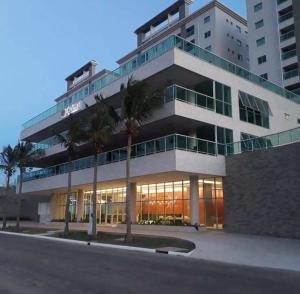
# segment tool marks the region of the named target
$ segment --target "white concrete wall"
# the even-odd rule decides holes
[[[249,34],[250,70],[259,75],[266,73],[268,73],[268,79],[281,86],[283,85],[282,72],[280,48],[279,31],[278,27],[277,4],[277,0],[247,0],[247,13]],[[267,55],[267,62],[260,65],[259,66],[257,58],[264,55]],[[256,40],[263,37],[267,40],[265,45],[257,47]],[[263,2],[263,9],[257,12],[254,12],[254,5],[260,2]],[[255,30],[255,23],[262,19],[264,20],[264,27]]]
[[[214,9],[215,19],[215,49],[216,54],[225,58],[245,68],[249,69],[249,59],[248,36],[247,32],[248,28],[243,24],[223,11],[217,8]],[[238,54],[242,55],[242,60],[238,60]],[[240,40],[242,45],[239,47],[237,40]],[[241,27],[241,32],[238,31],[237,26]]]

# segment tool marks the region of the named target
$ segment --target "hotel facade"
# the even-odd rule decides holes
[[[132,175],[131,184],[133,193],[132,222],[139,224],[168,224],[172,225],[197,224],[209,227],[222,228],[227,219],[224,210],[224,199],[231,196],[224,194],[223,182],[226,177],[226,157],[254,149],[267,148],[280,143],[272,134],[283,132],[297,139],[300,120],[300,97],[248,71],[247,52],[247,21],[216,0],[192,14],[188,14],[191,1],[179,0],[136,30],[138,47],[119,61],[119,67],[113,71],[106,69],[96,71],[96,61],[90,61],[67,78],[67,92],[57,98],[54,106],[24,123],[20,140],[28,141],[45,150],[45,155],[35,163],[35,168],[24,175],[23,194],[40,198],[39,213],[42,220],[63,220],[67,193],[67,152],[56,140],[53,132],[66,132],[66,121],[71,113],[76,118],[87,116],[86,104],[93,106],[95,94],[102,94],[110,105],[119,108],[121,104],[120,87],[131,76],[138,80],[145,80],[152,86],[163,91],[165,104],[142,125],[139,136],[135,140],[132,153]],[[116,224],[125,222],[125,200],[126,196],[125,179],[126,139],[123,134],[115,133],[98,160],[97,220],[102,224]],[[72,166],[72,192],[70,212],[73,221],[88,221],[92,191],[93,171],[92,145],[83,144],[79,146],[78,155]],[[223,38],[227,41],[226,46],[218,43]]]

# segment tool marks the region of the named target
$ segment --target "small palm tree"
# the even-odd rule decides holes
[[[97,219],[96,215],[97,193],[98,156],[103,152],[103,147],[108,141],[112,134],[115,127],[116,123],[109,114],[106,107],[101,101],[104,98],[100,95],[95,95],[96,104],[90,112],[89,118],[85,127],[85,131],[87,140],[93,144],[94,156],[93,192],[92,201],[92,234],[95,239],[97,236],[97,229],[96,225]]]
[[[128,80],[127,85],[122,84],[120,90],[122,98],[121,110],[120,114],[112,108],[110,108],[110,115],[120,123],[123,132],[125,132],[127,136],[127,149],[126,172],[126,241],[132,241],[131,222],[131,206],[132,198],[130,189],[131,179],[130,166],[132,143],[134,137],[138,136],[141,125],[152,115],[153,111],[163,106],[164,101],[163,96],[158,90],[152,90],[147,82],[134,80],[132,76]]]
[[[27,168],[31,166],[33,162],[40,158],[44,154],[44,150],[40,149],[36,149],[34,145],[33,144],[29,142],[19,141],[19,143],[15,146],[14,151],[15,152],[17,165],[19,169],[20,174],[19,177],[19,188],[17,206],[17,217],[16,228],[19,229],[20,225],[21,202],[22,190],[23,184],[23,180],[24,172],[25,174]]]
[[[65,224],[64,233],[66,237],[69,233],[70,211],[69,213],[70,205],[70,201],[72,194],[71,190],[72,188],[72,162],[76,157],[76,150],[78,146],[84,139],[84,135],[83,124],[81,120],[77,119],[75,120],[71,114],[67,119],[67,130],[64,134],[58,133],[56,135],[58,142],[66,148],[68,155],[68,180],[67,197],[65,211]]]
[[[3,200],[3,218],[2,229],[4,230],[6,227],[6,202],[9,195],[10,185],[10,180],[16,170],[16,154],[13,148],[9,145],[5,146],[0,154],[0,170],[2,170],[6,176],[6,195],[4,199]]]

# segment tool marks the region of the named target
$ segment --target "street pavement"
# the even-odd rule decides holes
[[[188,240],[192,242],[196,245],[196,249],[192,252],[191,257],[193,258],[250,266],[266,268],[280,269],[300,271],[300,239],[291,239],[239,234],[233,234],[222,231],[210,230],[202,228],[197,231],[193,228],[185,227],[178,227],[152,226],[133,225],[132,230],[135,234],[153,235],[175,237]],[[46,228],[50,230],[54,228],[63,230],[65,223],[56,223],[40,224],[32,222],[22,222],[22,226]],[[124,233],[127,229],[122,225],[116,226],[98,226],[98,230],[108,232]],[[70,228],[76,230],[87,230],[87,224],[79,223],[71,223]]]
[[[204,294],[208,293],[221,294],[261,294],[299,294],[300,284],[300,273],[295,271],[289,271],[241,266],[183,257],[156,254],[132,252],[121,250],[78,245],[18,236],[0,234],[0,293],[7,294],[66,294],[89,293],[112,294],[116,293],[133,294],[137,293],[142,294],[154,293],[173,294]]]

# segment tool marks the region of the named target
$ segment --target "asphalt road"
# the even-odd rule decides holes
[[[69,294],[85,293],[122,294],[131,294],[135,293],[144,294],[153,293],[158,294],[194,294],[216,294],[221,293],[254,294],[258,293],[265,294],[300,294],[300,272],[281,271],[238,266],[192,259],[188,258],[165,255],[131,252],[127,251],[66,244],[50,241],[19,237],[0,234],[0,293],[7,294],[54,294],[58,293]]]

